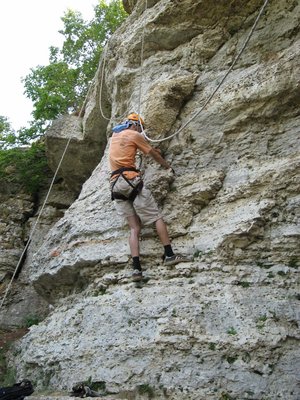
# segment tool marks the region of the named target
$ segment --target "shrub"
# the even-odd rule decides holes
[[[50,174],[50,171],[48,167],[45,152],[44,144],[40,142],[34,143],[29,147],[23,148],[1,149],[0,152],[0,182],[5,183],[13,183],[25,189],[28,193],[35,194],[46,182]]]

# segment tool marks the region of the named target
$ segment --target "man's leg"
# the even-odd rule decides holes
[[[155,223],[158,235],[164,247],[164,253],[163,260],[164,258],[164,263],[170,265],[174,265],[178,263],[187,261],[191,261],[190,259],[184,256],[176,254],[174,254],[170,241],[166,225],[162,218],[159,218]]]
[[[163,219],[161,218],[155,222],[157,232],[159,237],[161,241],[164,246],[169,245],[170,245],[170,241],[166,225]]]
[[[157,232],[160,239],[164,247],[164,258],[167,257],[172,257],[174,256],[174,252],[173,252],[168,233],[166,224],[163,219],[162,217],[155,222]]]
[[[142,270],[140,262],[139,253],[139,237],[141,229],[141,225],[139,217],[137,215],[133,215],[128,217],[127,218],[128,224],[130,228],[129,244],[132,258],[132,263],[134,271],[133,270],[132,280],[135,281],[140,281],[142,278]]]
[[[139,237],[141,229],[141,226],[139,218],[136,214],[131,216],[127,217],[127,219],[130,230],[129,242],[131,254],[132,257],[139,257]]]
[[[134,202],[134,206],[135,210],[140,217],[142,222],[146,225],[155,222],[156,229],[159,237],[164,247],[164,254],[163,258],[165,264],[176,264],[180,262],[185,261],[183,257],[179,255],[174,254],[170,241],[168,232],[167,227],[159,211],[156,203],[150,191],[144,186],[142,190],[139,194]]]

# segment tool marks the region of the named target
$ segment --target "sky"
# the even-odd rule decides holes
[[[33,109],[31,100],[24,95],[24,87],[21,79],[30,73],[30,69],[34,68],[38,65],[49,65],[49,47],[54,46],[61,47],[63,42],[63,36],[57,32],[63,28],[61,17],[68,8],[78,11],[82,13],[84,19],[89,20],[94,16],[94,6],[99,2],[96,0],[0,0],[0,37],[1,59],[0,66],[1,70],[0,77],[0,116],[7,117],[13,129],[17,130],[22,127],[28,127],[28,121],[32,120],[31,113]]]

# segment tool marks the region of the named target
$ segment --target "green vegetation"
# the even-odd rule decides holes
[[[259,321],[265,322],[267,320],[267,316],[265,314],[261,316],[258,318],[258,322]]]
[[[140,395],[147,394],[149,399],[155,398],[154,397],[154,389],[148,384],[142,384],[137,387],[138,391],[138,392]]]
[[[266,269],[272,268],[271,267],[271,265],[264,263],[260,261],[256,261],[256,265],[261,268]]]
[[[40,142],[37,142],[26,148],[14,148],[3,150],[0,149],[0,182],[5,183],[12,183],[23,188],[30,193],[36,193],[45,183],[50,173],[47,163],[45,152],[44,144]]]
[[[101,296],[105,294],[106,294],[107,288],[103,286],[102,286],[98,288],[93,291],[92,295],[96,297]]]
[[[278,275],[283,277],[287,275],[288,273],[284,271],[278,271],[277,273]]]
[[[246,281],[240,281],[236,284],[243,287],[246,288],[247,288],[251,286],[251,283]]]
[[[213,351],[217,350],[216,349],[216,344],[212,342],[210,343],[209,344],[209,349]]]
[[[265,323],[267,319],[267,316],[264,314],[257,318],[256,323],[257,328],[259,329],[263,329],[265,327]]]
[[[234,327],[231,327],[227,330],[227,334],[232,335],[236,335],[237,333],[237,332]]]
[[[0,351],[0,386],[9,386],[13,384],[14,383],[15,375],[15,371],[7,366],[7,362],[6,358],[5,349],[1,348]]]
[[[68,9],[61,19],[63,23],[63,29],[59,32],[64,38],[62,48],[50,46],[49,65],[32,67],[30,72],[23,80],[26,95],[33,103],[33,118],[28,127],[24,127],[17,131],[13,129],[7,117],[0,115],[0,183],[14,182],[23,186],[30,192],[36,192],[43,183],[47,169],[47,164],[43,143],[37,143],[37,139],[41,138],[52,121],[62,115],[78,112],[82,106],[89,87],[98,67],[100,57],[107,41],[112,34],[127,16],[123,8],[121,0],[112,0],[109,4],[104,0],[99,0],[94,9],[94,17],[89,21],[85,21],[80,12]]]
[[[236,356],[228,356],[227,355],[226,360],[229,364],[233,364],[238,358],[238,356],[234,355]]]
[[[34,119],[43,125],[63,114],[76,112],[80,109],[88,90],[90,84],[96,72],[103,49],[108,39],[126,17],[121,0],[114,0],[107,5],[105,0],[100,0],[94,8],[94,18],[90,21],[85,21],[79,11],[68,10],[61,19],[64,25],[63,29],[58,32],[64,36],[64,42],[61,49],[51,46],[50,50],[49,65],[32,68],[30,73],[23,80],[27,97],[33,101],[34,108],[33,115]]]
[[[232,398],[228,393],[223,392],[221,395],[220,400],[234,400],[233,396]]]
[[[202,256],[203,254],[204,253],[200,250],[196,250],[193,255],[194,258],[197,258]]]
[[[296,257],[292,257],[289,261],[288,266],[291,268],[298,269],[299,265],[299,261]]]
[[[281,319],[277,316],[277,315],[275,311],[269,310],[271,311],[269,311],[272,316],[272,319],[277,322]]]
[[[40,324],[38,323],[41,322],[41,319],[36,315],[29,315],[24,318],[24,326],[28,328],[34,325]]]
[[[84,383],[91,389],[98,392],[98,391],[105,392],[106,392],[106,382],[104,381],[94,381],[93,382],[92,377],[88,377],[90,378],[85,382]]]
[[[8,361],[8,355],[11,350],[12,352],[12,347],[15,341],[16,340],[26,334],[27,330],[23,328],[17,328],[10,331],[0,329],[0,387],[10,386],[15,383],[16,373],[15,368],[9,366]],[[16,349],[14,351],[16,354]]]

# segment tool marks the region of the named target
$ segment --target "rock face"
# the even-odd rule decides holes
[[[100,98],[111,112],[111,124],[130,112],[140,110],[146,122],[146,132],[151,139],[161,139],[174,134],[173,138],[162,142],[160,147],[176,172],[175,178],[147,159],[145,178],[163,211],[175,250],[194,255],[194,260],[169,269],[161,264],[161,246],[152,228],[143,228],[141,240],[142,263],[149,281],[141,290],[130,283],[130,261],[126,226],[116,215],[109,195],[107,152],[83,186],[78,198],[48,233],[42,245],[26,265],[26,276],[39,294],[52,303],[53,309],[46,319],[32,329],[20,342],[12,360],[18,376],[32,379],[36,385],[69,390],[75,382],[89,379],[100,385],[107,394],[117,394],[127,399],[149,398],[188,399],[299,399],[299,297],[297,283],[299,256],[299,146],[300,54],[299,27],[300,4],[295,0],[269,2],[250,41],[230,75],[202,112],[197,112],[217,86],[241,48],[262,5],[259,0],[205,2],[201,0],[127,2],[132,13],[111,39],[95,80],[95,87],[88,97],[86,107],[95,127],[103,122],[98,116]],[[100,93],[103,65],[105,92]]]
[[[34,202],[31,196],[25,193],[18,193],[17,197],[15,193],[7,193],[3,192],[0,196],[0,240],[1,244],[0,265],[0,283],[8,276],[12,276],[12,275],[24,248],[25,236],[25,230],[24,223],[33,213]]]
[[[108,124],[109,119],[104,115],[109,115],[111,107],[107,95],[106,88],[102,83],[102,66],[100,65],[99,70],[90,86],[88,94],[88,103],[85,102],[78,116],[74,115],[66,115],[53,122],[45,137],[46,149],[48,162],[50,167],[55,173],[58,168],[58,176],[63,179],[69,190],[78,195],[84,182],[85,182],[101,159],[107,143],[106,129]]]
[[[62,183],[56,183],[51,192],[40,216],[39,220],[37,220],[43,204],[45,200],[48,189],[41,190],[38,197],[33,196],[21,190],[16,185],[2,186],[3,191],[0,198],[0,290],[3,295],[6,291],[6,282],[10,281],[14,274],[18,279],[12,283],[11,290],[4,307],[0,309],[0,324],[1,328],[11,328],[24,325],[27,318],[42,318],[47,313],[48,307],[48,303],[38,295],[32,286],[28,281],[27,270],[27,265],[31,265],[32,254],[42,245],[44,238],[51,227],[63,216],[65,211],[75,199],[74,193],[67,190],[66,186]],[[29,240],[31,244],[24,255],[24,248]],[[33,227],[35,228],[35,232],[30,240],[30,238]]]

